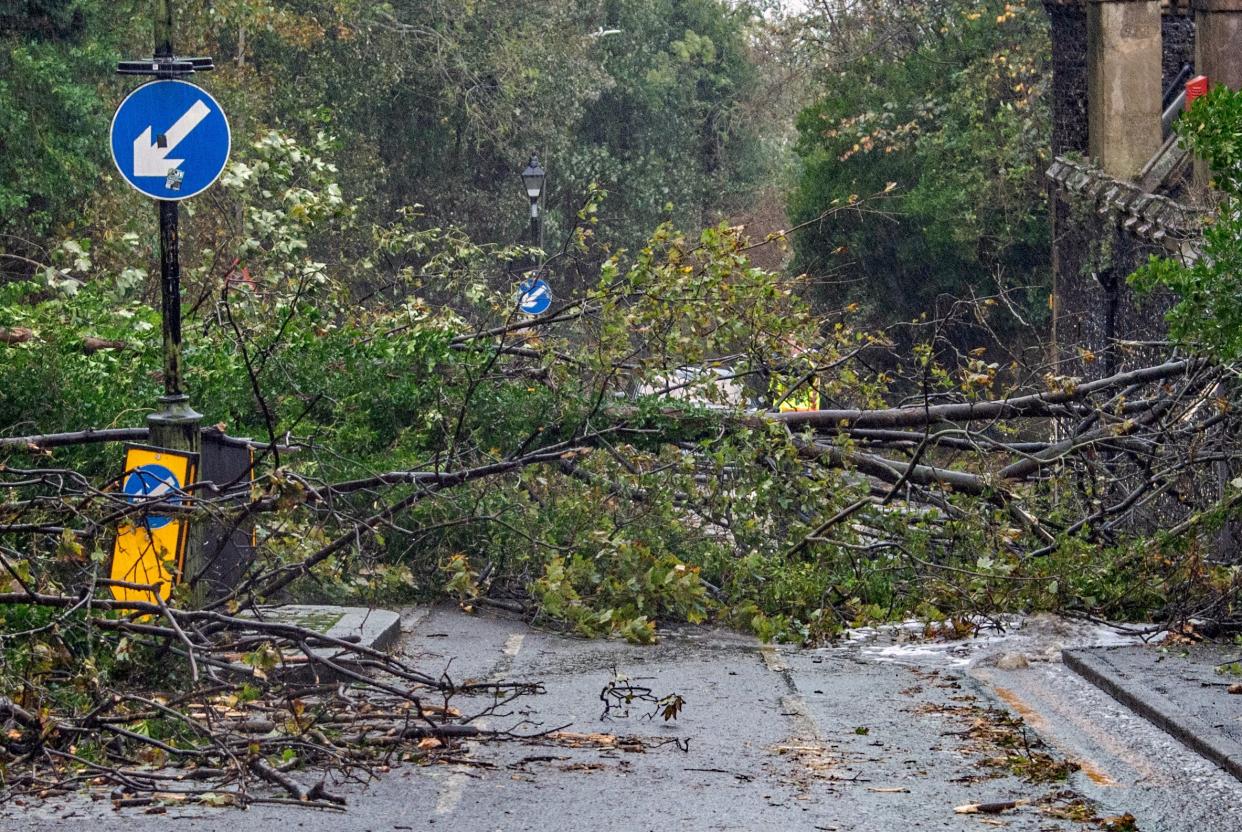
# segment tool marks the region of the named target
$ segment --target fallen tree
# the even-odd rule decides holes
[[[586,208],[581,227],[550,260],[570,284],[590,287],[536,320],[516,320],[509,285],[488,286],[489,273],[520,255],[400,226],[375,231],[397,288],[347,304],[361,278],[345,264],[327,278],[321,264],[288,261],[288,247],[272,245],[262,296],[207,270],[200,275],[219,300],[203,307],[189,374],[197,407],[253,440],[256,481],[201,482],[164,498],[134,502],[120,492],[116,441],[142,439],[106,390],[152,390],[160,362],[154,340],[86,355],[75,332],[44,345],[12,347],[0,386],[6,436],[0,440],[0,639],[7,789],[56,790],[99,779],[123,789],[118,800],[145,799],[175,777],[195,782],[187,796],[243,802],[271,797],[251,787],[260,782],[301,803],[332,803],[333,793],[290,767],[351,773],[392,750],[416,755],[479,732],[472,719],[530,688],[525,685],[458,685],[442,675],[344,642],[316,651],[320,633],[262,623],[243,613],[290,598],[378,603],[431,593],[518,610],[547,625],[649,642],[659,620],[721,620],[771,638],[820,641],[853,624],[916,616],[963,621],[1015,611],[1053,610],[1096,617],[1237,623],[1238,578],[1220,563],[1216,537],[1237,505],[1235,397],[1230,366],[1182,357],[1088,381],[1065,377],[1039,362],[984,363],[987,347],[962,356],[937,321],[910,326],[916,350],[897,355],[887,340],[853,327],[848,309],[817,313],[802,300],[803,282],[751,267],[741,230],[715,227],[694,240],[665,227],[632,259],[590,250]],[[108,557],[115,528],[156,514],[255,530],[257,547],[235,584],[201,609],[184,609],[184,589],[163,604],[109,599]],[[86,285],[71,310],[95,331],[114,332],[119,308]],[[41,400],[59,382],[62,400],[105,413],[87,430]],[[767,406],[815,383],[824,411],[773,413]],[[450,310],[422,299],[423,274],[466,300]],[[51,333],[67,306],[60,302],[23,311]],[[296,665],[320,675],[310,686],[280,671]],[[954,314],[986,321],[987,298]],[[549,730],[517,723],[494,738]],[[128,762],[142,751],[157,768],[145,773]]]

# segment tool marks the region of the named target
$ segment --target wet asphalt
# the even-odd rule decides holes
[[[596,832],[727,830],[1068,830],[1101,828],[1100,823],[1054,816],[1044,809],[1078,807],[1079,818],[1133,815],[1142,831],[1233,832],[1242,827],[1242,784],[1054,662],[1066,633],[946,651],[884,647],[885,634],[870,642],[808,651],[766,646],[741,635],[713,628],[682,628],[666,632],[656,647],[577,639],[537,630],[507,618],[436,608],[405,611],[401,649],[426,669],[445,669],[457,679],[539,681],[547,692],[518,701],[485,721],[489,727],[531,731],[566,726],[566,731],[638,738],[608,749],[585,741],[468,743],[432,765],[399,764],[368,782],[338,784],[351,802],[346,812],[258,805],[246,811],[173,806],[157,816],[80,795],[44,804],[0,807],[0,830],[125,830],[373,832],[392,830],[589,830]],[[601,720],[601,691],[617,672],[661,695],[679,693],[686,703],[677,720],[647,719],[650,708],[636,702],[628,715]],[[1031,783],[997,763],[1008,754],[1039,753],[1042,740],[1053,757],[1079,766],[1064,782]],[[1032,801],[996,815],[956,813],[958,805],[1005,801]],[[1017,650],[1031,659],[1028,667],[1001,671],[996,657]],[[1005,716],[1019,716],[1027,727],[1004,730]]]

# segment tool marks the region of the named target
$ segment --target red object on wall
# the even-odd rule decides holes
[[[1185,105],[1187,108],[1198,98],[1207,94],[1209,89],[1209,79],[1203,75],[1199,75],[1186,82],[1186,94]]]

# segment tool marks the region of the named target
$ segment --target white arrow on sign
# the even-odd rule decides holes
[[[146,497],[151,498],[160,497],[174,490],[173,484],[166,480],[160,479],[156,487],[146,493]]]
[[[133,142],[133,176],[138,177],[166,177],[169,171],[178,168],[185,159],[167,159],[167,155],[212,111],[199,99],[163,134],[165,142],[152,142],[152,127],[148,126]]]
[[[531,306],[536,305],[537,301],[543,298],[547,291],[547,286],[540,286],[531,291],[523,295],[522,306]]]

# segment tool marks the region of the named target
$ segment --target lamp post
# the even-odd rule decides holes
[[[542,248],[542,218],[539,205],[546,178],[546,172],[540,164],[537,154],[532,153],[526,169],[521,174],[527,195],[530,201],[530,225],[532,246]],[[537,255],[532,255],[532,267],[538,267]]]

